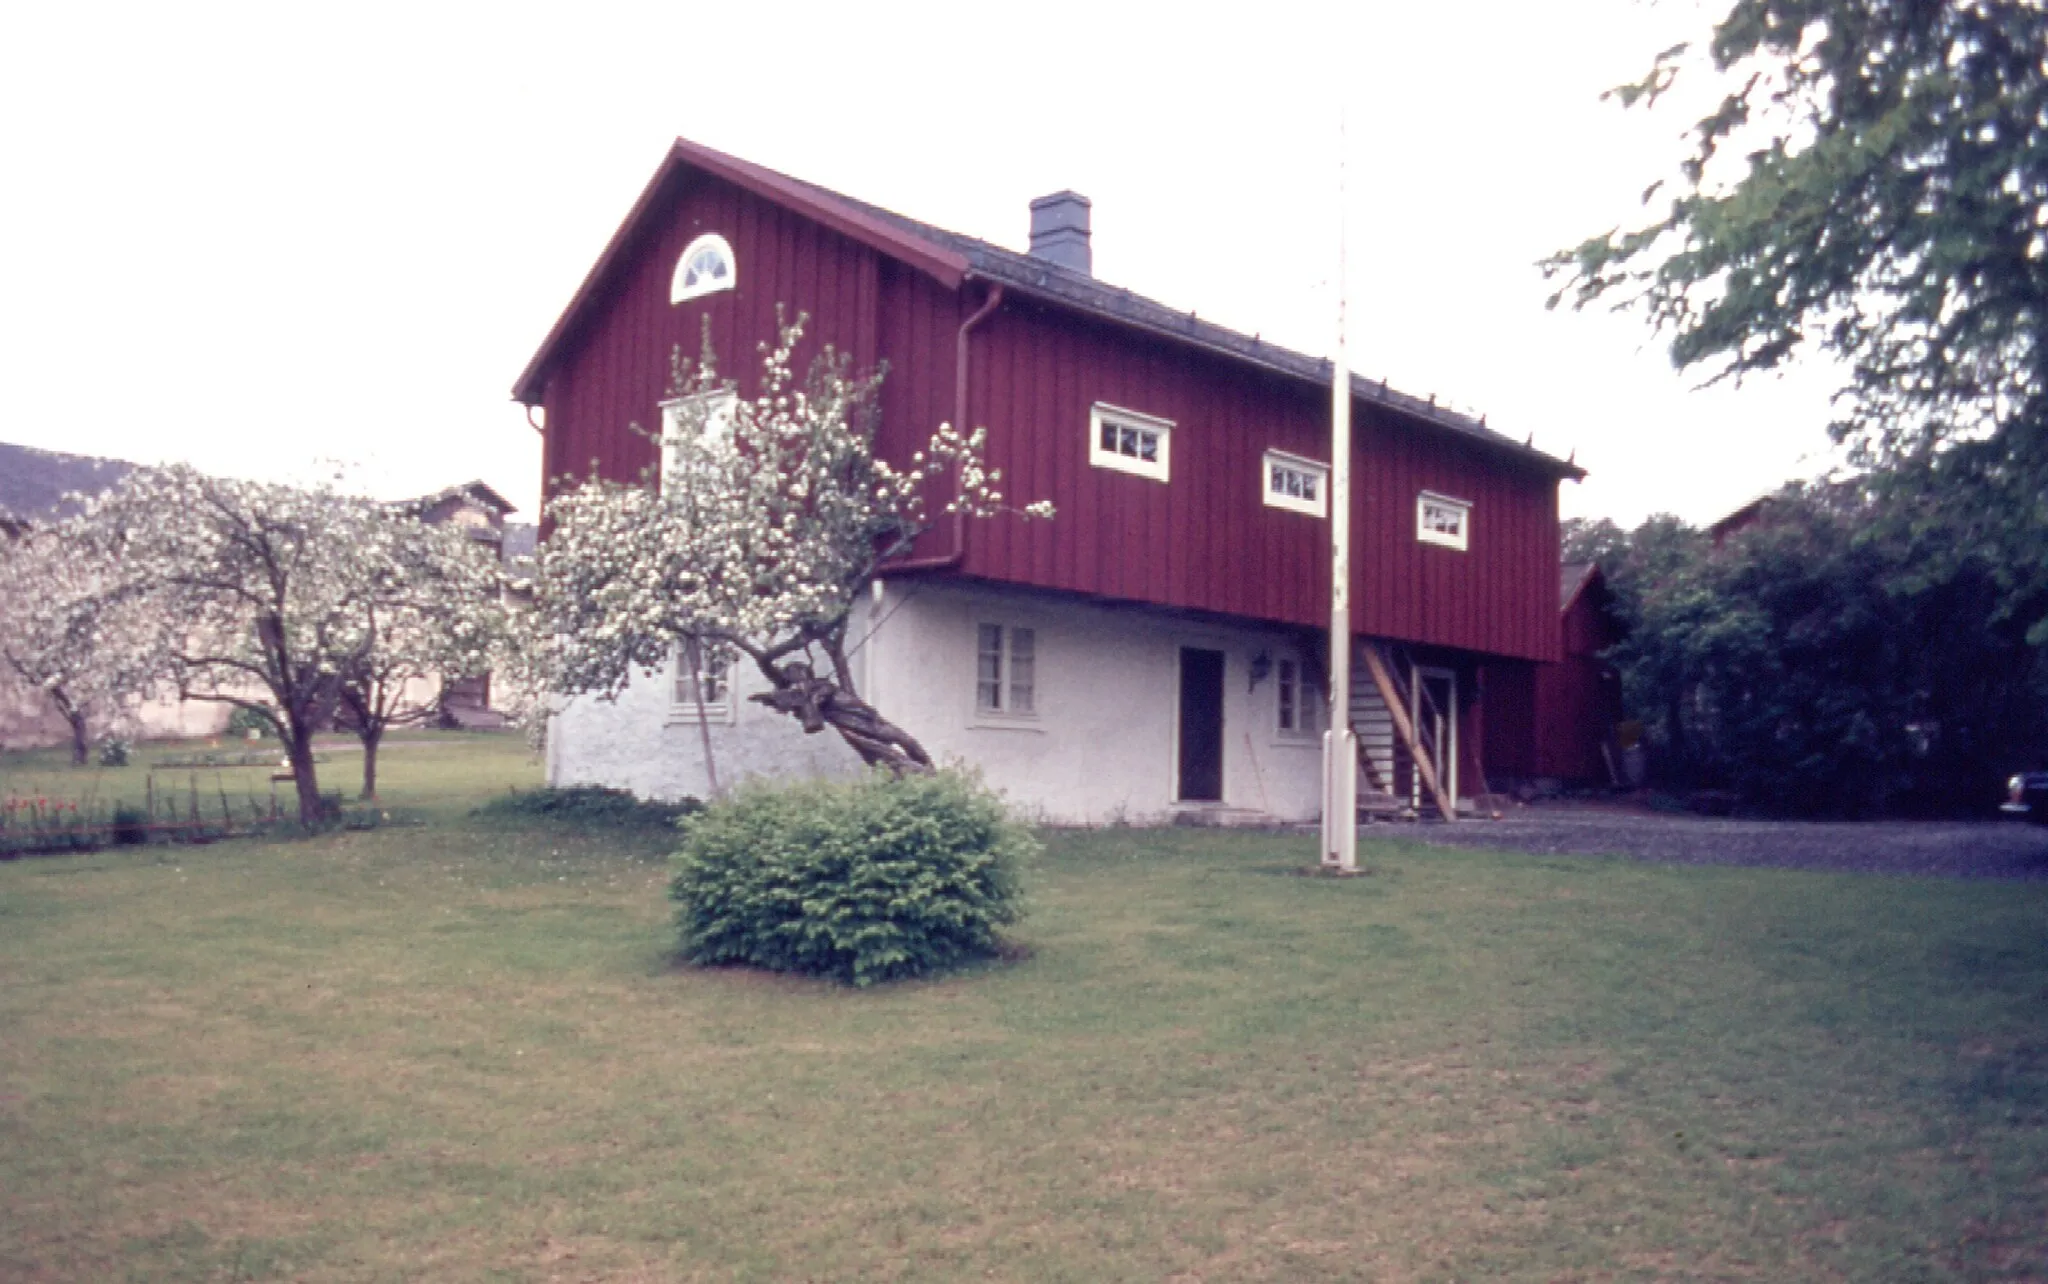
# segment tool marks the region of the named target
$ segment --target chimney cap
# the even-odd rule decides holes
[[[1092,207],[1092,202],[1084,195],[1070,189],[1038,197],[1030,201],[1030,208],[1034,210],[1057,204],[1076,203],[1084,207]]]
[[[1092,258],[1090,246],[1090,220],[1091,202],[1084,196],[1070,189],[1035,198],[1030,203],[1030,255],[1083,274],[1092,274]]]

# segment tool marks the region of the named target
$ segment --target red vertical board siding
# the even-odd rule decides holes
[[[806,335],[792,363],[799,379],[826,340],[845,347],[872,364],[877,346],[875,253],[722,182],[697,176],[671,184],[669,213],[629,250],[571,337],[547,384],[546,478],[586,475],[593,459],[607,478],[632,481],[657,461],[653,438],[629,431],[630,424],[658,435],[661,403],[670,393],[671,355],[678,349],[694,365],[700,354],[707,316],[720,374],[736,381],[743,396],[758,392],[761,369],[758,345],[776,341],[776,304],[810,315]],[[673,306],[667,300],[675,262],[689,242],[705,231],[719,232],[732,244],[737,261],[738,287]]]
[[[1324,399],[1312,390],[1101,324],[1012,301],[976,333],[973,370],[976,422],[989,429],[991,462],[1005,471],[1009,502],[1053,499],[1060,515],[1042,531],[1018,527],[1011,516],[971,524],[966,571],[979,577],[1315,627],[1326,615],[1327,528],[1321,523],[1262,504],[1260,465],[1268,447],[1320,460],[1327,456]],[[1354,488],[1354,593],[1360,632],[1475,651],[1545,658],[1555,655],[1554,480],[1507,463],[1442,431],[1418,427],[1376,407],[1360,405]],[[1168,484],[1087,465],[1089,408],[1099,401],[1173,420],[1172,477]],[[1473,503],[1471,546],[1463,552],[1420,543],[1415,536],[1416,497],[1427,488]],[[926,336],[912,335],[913,381],[925,378],[915,364]]]
[[[1327,462],[1327,392],[1198,350],[1012,296],[972,333],[968,423],[989,430],[988,455],[1011,507],[1049,498],[1058,510],[1052,523],[1027,522],[1012,513],[969,523],[964,572],[977,577],[1320,629],[1327,619],[1328,524],[1263,504],[1262,457],[1269,448]],[[982,305],[986,286],[952,290],[813,222],[709,176],[687,173],[664,194],[666,210],[628,251],[564,345],[547,382],[547,475],[583,474],[595,457],[605,475],[626,481],[655,460],[654,443],[626,431],[629,422],[657,432],[674,347],[694,362],[707,315],[722,372],[750,396],[759,388],[758,344],[774,342],[776,304],[810,315],[794,365],[799,376],[825,342],[851,354],[861,371],[886,360],[880,448],[901,462],[953,415],[955,345],[962,322]],[[1358,632],[1491,655],[1548,661],[1558,655],[1555,479],[1369,403],[1354,407],[1353,600]],[[1088,465],[1088,410],[1098,400],[1174,421],[1169,484]],[[738,258],[738,288],[671,306],[669,280],[681,250],[704,230],[725,234]],[[1473,502],[1470,549],[1458,553],[1415,539],[1415,496],[1425,488]],[[942,522],[919,543],[920,557],[952,551],[951,522]],[[951,493],[943,484],[931,496],[935,512]]]
[[[1535,774],[1576,782],[1606,783],[1608,776],[1601,748],[1622,713],[1619,678],[1598,654],[1620,638],[1605,608],[1605,595],[1597,584],[1581,592],[1561,618],[1562,661],[1536,667],[1533,689],[1536,753]]]
[[[1536,763],[1535,688],[1537,665],[1524,661],[1492,660],[1480,666],[1484,705],[1482,739],[1486,768],[1497,789],[1505,780],[1527,778],[1538,774]]]

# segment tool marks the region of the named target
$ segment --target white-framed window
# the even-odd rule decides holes
[[[1267,450],[1263,460],[1263,498],[1266,505],[1319,517],[1327,517],[1329,470],[1327,465],[1276,450]]]
[[[672,280],[671,303],[677,303],[719,291],[735,288],[737,275],[736,259],[729,243],[717,233],[707,233],[694,239],[679,257]]]
[[[1470,501],[1453,498],[1425,490],[1419,493],[1417,504],[1417,537],[1419,541],[1438,545],[1462,551],[1468,549],[1472,505]]]
[[[661,473],[664,484],[674,464],[677,448],[692,432],[699,443],[706,444],[730,440],[736,393],[729,388],[672,399],[661,404],[663,420],[661,460]]]
[[[1174,424],[1170,421],[1096,402],[1091,408],[1089,438],[1090,462],[1095,466],[1113,469],[1164,482],[1169,480],[1171,434]]]
[[[731,722],[735,714],[729,660],[712,654],[694,639],[677,645],[672,658],[672,677],[670,691],[670,721],[696,721],[700,716],[708,721]]]
[[[1325,698],[1305,664],[1295,658],[1289,657],[1278,660],[1275,667],[1276,729],[1282,737],[1318,737],[1323,733],[1327,719]]]
[[[980,716],[1030,717],[1036,715],[1035,668],[1035,631],[1030,628],[984,623],[977,626],[977,649],[975,711]]]

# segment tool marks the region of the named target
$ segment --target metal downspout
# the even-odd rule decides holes
[[[956,336],[956,388],[954,430],[964,433],[968,410],[970,334],[1000,306],[1004,298],[1004,287],[998,283],[993,285],[983,305],[961,324]],[[947,553],[893,563],[879,569],[884,575],[958,568],[966,554],[966,515],[956,503],[953,514],[952,550]],[[956,469],[956,501],[961,497]]]

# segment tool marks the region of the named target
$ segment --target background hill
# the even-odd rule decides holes
[[[77,505],[64,503],[64,496],[71,493],[94,494],[111,487],[136,466],[125,461],[79,456],[0,442],[0,515],[38,522],[74,514]]]

